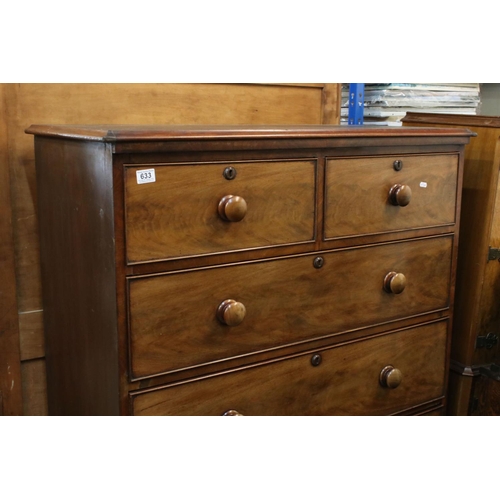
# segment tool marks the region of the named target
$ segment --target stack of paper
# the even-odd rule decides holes
[[[365,84],[364,99],[364,113],[363,117],[365,125],[401,125],[401,120],[405,115],[407,111],[441,113],[466,114],[475,115],[480,102],[480,87],[478,83],[449,83],[443,84],[431,83],[427,84],[415,83],[379,83],[377,84]],[[341,124],[347,124],[348,120],[349,90],[349,84],[343,84],[342,89]]]

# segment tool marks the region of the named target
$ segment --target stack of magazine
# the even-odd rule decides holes
[[[365,125],[384,125],[399,126],[407,111],[438,113],[446,113],[475,115],[480,102],[480,87],[478,83],[456,83],[436,84],[430,83],[426,84],[416,83],[378,83],[364,85],[364,110],[363,119]],[[341,124],[347,125],[348,121],[349,89],[349,84],[342,84]]]

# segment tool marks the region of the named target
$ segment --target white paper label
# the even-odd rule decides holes
[[[425,182],[420,182],[420,187],[425,188],[427,187],[427,183]]]
[[[138,184],[151,183],[156,181],[155,173],[155,169],[146,169],[144,170],[137,170],[136,172],[137,182]]]

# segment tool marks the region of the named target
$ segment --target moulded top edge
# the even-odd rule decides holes
[[[402,119],[403,123],[414,124],[422,123],[424,126],[427,125],[434,124],[438,126],[444,126],[449,125],[467,127],[483,127],[500,128],[500,116],[474,115],[464,115],[448,113],[432,113],[408,112],[404,118]]]
[[[441,136],[470,137],[476,135],[467,129],[424,127],[381,127],[367,126],[311,125],[39,125],[33,124],[24,132],[38,136],[107,142],[152,141],[176,140],[245,139],[293,139],[367,137],[432,137]]]

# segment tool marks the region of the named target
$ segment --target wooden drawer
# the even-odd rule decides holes
[[[419,415],[426,416],[444,416],[445,414],[445,409],[441,407],[442,408],[440,408],[433,410],[424,412],[419,414]]]
[[[369,157],[342,159],[328,159],[326,163],[324,238],[329,239],[440,226],[454,224],[456,214],[458,155],[444,154],[442,155],[417,155],[382,157]],[[394,165],[394,161],[400,161],[403,167],[398,171]],[[408,203],[408,187],[412,193],[408,204],[403,206],[394,203]],[[395,186],[402,186],[398,195]],[[392,189],[393,195],[388,195]]]
[[[446,236],[353,249],[328,251],[324,253],[171,273],[151,277],[129,278],[129,328],[132,378],[139,378],[208,363],[340,332],[447,308],[449,299],[453,237]],[[406,276],[406,287],[402,293],[392,293],[384,290],[384,279],[392,272]],[[244,304],[245,314],[240,324],[229,326],[220,321],[225,319],[232,323],[241,319],[242,308],[238,304]],[[237,302],[224,311],[219,310],[220,303],[226,305],[226,299]],[[313,264],[316,257],[324,258],[322,267],[316,269]]]
[[[446,342],[447,322],[434,323],[373,338],[269,363],[251,368],[245,368],[213,376],[176,384],[163,388],[131,395],[132,413],[136,415],[222,415],[232,409],[244,415],[385,415],[444,396]],[[381,371],[390,365],[402,373],[400,385],[395,388],[383,387],[380,381]],[[312,355],[319,355],[321,359],[320,365],[314,366]],[[389,379],[393,383],[396,373],[392,372]]]
[[[254,248],[269,247],[315,240],[316,160],[276,161],[128,166],[125,175],[126,253],[128,263],[133,263]],[[154,171],[155,182],[137,183],[141,175],[145,178],[150,170]],[[224,175],[227,168],[234,178],[227,180]],[[234,221],[224,220],[225,216]]]

